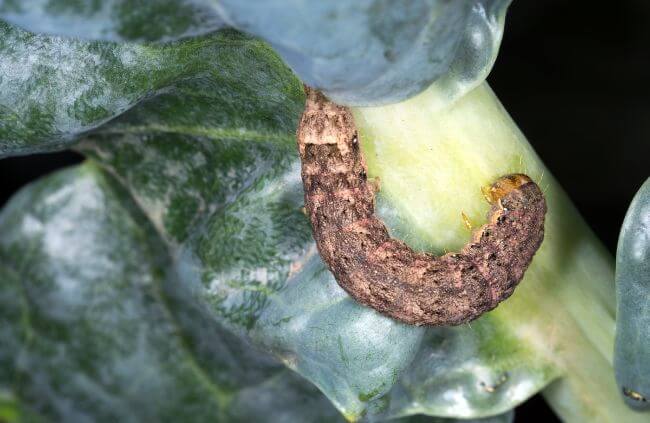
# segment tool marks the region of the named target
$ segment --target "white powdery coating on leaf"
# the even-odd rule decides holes
[[[115,30],[113,21],[104,19],[105,16],[109,16],[113,6],[111,1],[93,2],[100,7],[91,15],[84,13],[84,19],[80,19],[79,14],[71,13],[71,9],[53,14],[51,8],[52,0],[23,0],[23,4],[19,5],[18,8],[4,6],[0,11],[4,20],[20,27],[40,33],[57,34],[62,36],[75,37],[82,33],[85,38],[94,39],[99,39],[106,36],[106,34]],[[95,17],[102,17],[99,19],[92,19]]]
[[[76,2],[53,0],[20,0],[20,3],[0,4],[0,18],[31,32],[91,40],[124,41],[146,40],[163,42],[203,34],[223,27],[223,22],[205,2],[200,0],[135,1],[127,0],[111,0]],[[166,3],[174,6],[178,12],[175,16],[161,16],[160,7]],[[139,28],[142,21],[150,21],[146,28]]]
[[[154,58],[140,46],[126,44],[119,45],[85,43],[80,41],[30,34],[6,26],[0,28],[4,43],[0,65],[0,108],[5,108],[17,117],[20,125],[29,125],[41,132],[47,131],[65,137],[93,128],[128,109],[155,87],[144,86],[135,91],[124,86],[127,79],[136,75],[148,66],[156,66]]]
[[[110,255],[97,255],[97,250],[110,250],[114,245],[107,239],[97,239],[87,234],[101,233],[103,221],[89,219],[86,217],[103,214],[105,198],[92,178],[79,178],[48,194],[43,198],[41,207],[56,210],[56,213],[49,215],[47,222],[40,221],[35,215],[26,214],[22,224],[35,238],[39,239],[49,264],[47,272],[57,284],[58,289],[52,291],[51,306],[47,311],[53,316],[63,319],[75,319],[74,309],[87,303],[90,299],[85,296],[83,286],[87,280],[95,280],[103,277],[118,264],[109,259]],[[79,266],[80,263],[94,263],[94,265]]]

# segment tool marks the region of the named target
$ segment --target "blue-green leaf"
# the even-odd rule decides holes
[[[117,41],[162,41],[202,34],[221,27],[222,22],[211,5],[204,2],[187,0],[7,0],[0,0],[0,17],[6,21],[31,32],[85,39]]]
[[[194,417],[206,421],[219,416],[222,392],[211,383],[188,356],[164,305],[160,294],[161,264],[151,236],[119,199],[120,193],[94,169],[87,167],[64,172],[34,185],[15,198],[3,212],[0,219],[0,256],[2,260],[2,289],[0,293],[3,347],[0,358],[0,379],[30,410],[59,421],[107,420],[136,421]]]
[[[190,35],[202,34],[220,27],[223,21],[235,28],[258,36],[269,42],[304,82],[320,89],[337,102],[350,105],[377,105],[399,101],[417,94],[433,83],[445,93],[446,101],[451,101],[477,85],[484,79],[492,66],[501,40],[505,11],[511,0],[365,0],[347,1],[294,0],[289,5],[283,0],[252,1],[248,0],[112,0],[105,2],[90,0],[10,0],[0,4],[0,17],[31,31],[79,38],[115,41],[130,40],[171,40]]]
[[[500,42],[505,11],[511,0],[424,0],[420,1],[400,0],[315,1],[311,0],[292,1],[289,8],[283,0],[271,0],[260,2],[233,0],[220,0],[217,7],[228,24],[261,37],[269,42],[305,83],[322,90],[336,102],[349,105],[374,105],[395,102],[417,94],[434,82],[452,99],[474,87],[484,79],[492,65]]]
[[[627,404],[636,409],[649,410],[650,406],[650,179],[648,179],[639,190],[631,203],[624,220],[619,237],[616,260],[617,315],[616,326],[615,363],[616,377]]]
[[[4,342],[0,354],[0,416],[7,421],[33,421],[37,418],[47,421],[252,421],[274,412],[293,421],[336,421],[337,411],[316,389],[283,368],[277,361],[227,332],[194,304],[185,300],[190,297],[167,269],[168,255],[158,237],[124,190],[94,166],[88,164],[55,174],[28,187],[13,199],[0,215],[0,338]],[[275,394],[284,401],[282,409],[276,409],[268,398]],[[268,399],[246,409],[251,395]]]
[[[178,131],[191,131],[191,127],[209,119],[213,127],[227,126],[234,135],[240,127],[273,132],[293,122],[278,112],[302,96],[300,85],[291,80],[294,86],[286,87],[288,71],[274,53],[263,43],[229,30],[218,32],[212,35],[163,45],[96,42],[88,42],[31,34],[0,22],[0,156],[55,150],[74,145],[81,133],[97,127],[153,96],[161,97],[158,119],[139,123],[155,131],[158,125],[172,126]],[[182,121],[169,116],[176,107],[182,106],[185,96],[198,91],[203,92],[204,108],[195,108],[197,115],[185,115]],[[252,93],[259,94],[254,109],[244,104]],[[170,100],[170,93],[177,94]]]

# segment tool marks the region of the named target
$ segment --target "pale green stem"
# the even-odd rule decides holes
[[[452,105],[446,105],[441,93],[432,88],[403,103],[373,108],[355,108],[353,112],[360,131],[370,175],[380,177],[382,201],[387,202],[400,217],[400,233],[406,233],[405,241],[414,247],[436,252],[459,249],[471,237],[460,214],[465,213],[477,228],[484,223],[488,206],[479,188],[490,184],[501,175],[517,172],[530,175],[544,190],[548,205],[545,239],[525,277],[513,296],[491,313],[491,318],[497,319],[520,340],[542,357],[557,364],[563,376],[544,390],[544,396],[560,417],[569,422],[645,422],[648,417],[629,410],[621,400],[614,378],[612,359],[615,319],[615,304],[613,260],[587,226],[562,189],[546,169],[523,135],[485,82]],[[584,157],[566,157],[578,166],[589,165]],[[552,111],[549,111],[549,125],[552,125]]]

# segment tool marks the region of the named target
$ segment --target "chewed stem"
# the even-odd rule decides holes
[[[367,179],[367,168],[360,149],[360,140],[350,111],[329,101],[316,90],[307,89],[307,103],[297,131],[298,146],[301,159],[306,208],[320,254],[340,285],[357,301],[403,322],[419,325],[456,325],[475,319],[511,295],[543,240],[546,203],[540,188],[527,175],[515,174],[499,178],[484,194],[492,205],[487,223],[476,231],[472,240],[458,253],[451,253],[440,257],[414,251],[401,241],[391,238],[385,226],[374,214],[374,187]]]

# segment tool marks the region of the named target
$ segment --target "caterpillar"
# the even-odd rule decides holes
[[[374,214],[375,185],[367,179],[367,168],[361,152],[359,136],[350,110],[332,103],[320,92],[306,87],[306,105],[297,129],[297,141],[300,158],[306,210],[320,255],[340,286],[358,302],[405,323],[417,325],[458,325],[472,320],[492,309],[511,295],[543,240],[546,205],[543,193],[527,175],[513,174],[499,178],[485,193],[491,205],[487,223],[475,232],[471,241],[458,253],[451,253],[438,257],[428,253],[414,251],[401,241],[391,238],[385,225]]]

